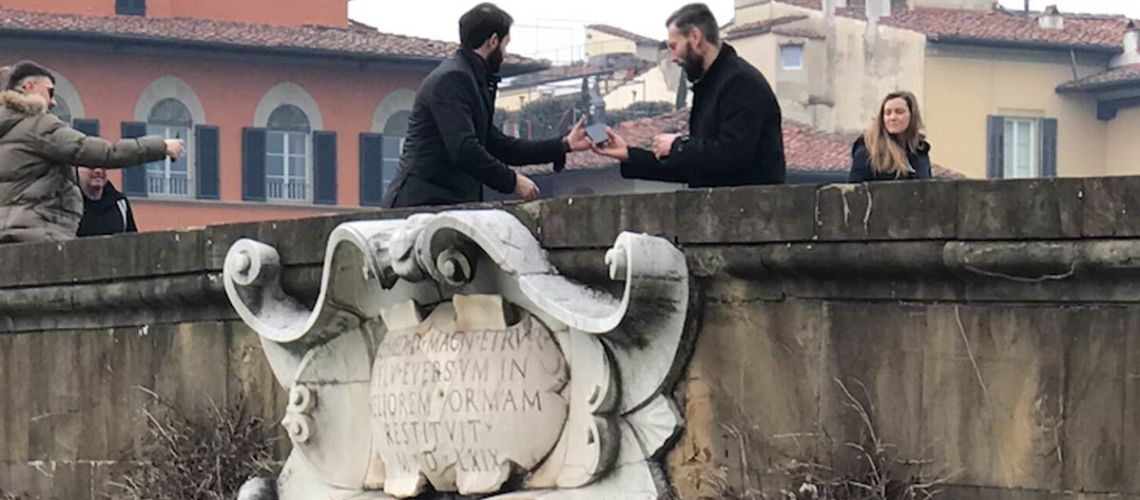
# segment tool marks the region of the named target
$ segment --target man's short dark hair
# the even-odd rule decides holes
[[[514,20],[508,13],[492,3],[481,3],[463,15],[460,20],[460,41],[464,47],[474,50],[479,48],[496,33],[502,39],[509,35]]]
[[[51,72],[44,67],[32,61],[25,60],[17,63],[10,68],[10,72],[8,76],[7,88],[3,90],[13,90],[19,87],[24,80],[35,77],[43,77],[48,78],[54,85],[55,79]]]
[[[707,5],[702,3],[692,3],[681,8],[670,16],[666,23],[667,27],[675,25],[680,32],[687,35],[693,29],[699,29],[706,40],[715,45],[719,43],[719,26],[715,17]]]

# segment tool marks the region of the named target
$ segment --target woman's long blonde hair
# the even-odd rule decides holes
[[[917,153],[923,137],[922,132],[924,126],[915,95],[908,91],[897,91],[889,94],[881,102],[878,114],[872,124],[864,133],[864,141],[869,154],[872,169],[875,174],[894,174],[898,178],[915,171],[908,161],[908,153]],[[912,115],[908,128],[897,137],[892,137],[886,127],[883,115],[886,103],[894,99],[904,99]]]

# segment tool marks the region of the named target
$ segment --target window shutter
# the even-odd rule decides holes
[[[362,133],[359,140],[360,144],[360,206],[382,206],[384,194],[383,184],[383,134]]]
[[[1004,117],[998,116],[989,116],[987,119],[987,177],[991,179],[1002,179],[1004,176],[1004,137],[1005,121]]]
[[[132,197],[147,197],[147,167],[144,163],[143,165],[122,169],[123,189],[123,193]],[[123,122],[121,125],[121,137],[123,140],[134,139],[147,135],[147,124],[142,122]]]
[[[116,14],[121,15],[126,15],[145,16],[146,10],[146,0],[116,0]]]
[[[88,136],[93,136],[97,137],[100,136],[100,127],[98,119],[73,119],[73,128],[83,133]]]
[[[244,128],[242,134],[242,196],[244,201],[266,201],[266,130],[259,128]]]
[[[1041,171],[1041,176],[1047,178],[1057,177],[1057,152],[1058,119],[1047,118],[1042,120]]]
[[[195,126],[195,156],[196,164],[194,173],[196,182],[198,199],[213,200],[220,200],[220,146],[219,127],[206,125]]]
[[[337,141],[336,132],[318,131],[313,133],[314,169],[314,204],[337,205]]]

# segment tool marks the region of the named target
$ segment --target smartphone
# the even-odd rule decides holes
[[[595,145],[600,145],[606,143],[609,139],[606,130],[606,125],[603,123],[596,123],[586,127],[586,132],[588,136]]]

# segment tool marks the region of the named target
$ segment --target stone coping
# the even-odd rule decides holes
[[[598,250],[608,249],[623,229],[663,236],[685,249],[695,275],[723,274],[748,279],[922,282],[927,284],[951,280],[943,292],[919,294],[895,289],[892,297],[939,300],[967,297],[970,281],[1031,289],[1069,290],[1071,281],[1097,275],[1098,294],[1038,294],[1044,300],[1140,300],[1121,278],[1140,265],[1140,218],[1130,216],[1140,212],[1140,177],[998,181],[938,181],[814,186],[806,185],[680,191],[669,193],[565,198],[530,203],[480,204],[456,208],[502,208],[520,217],[571,276],[604,276]],[[416,210],[373,210],[303,219],[213,226],[199,229],[86,239],[62,243],[0,245],[0,316],[57,310],[85,310],[101,304],[224,302],[219,280],[225,253],[234,242],[248,236],[277,247],[287,268],[320,268],[328,235],[338,224],[353,220],[406,217]],[[315,293],[315,278],[297,282],[297,294]],[[165,282],[181,278],[176,287]]]

